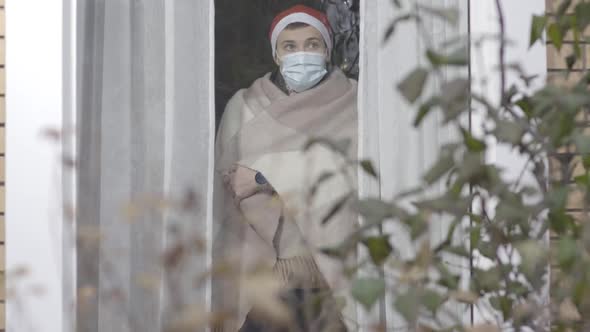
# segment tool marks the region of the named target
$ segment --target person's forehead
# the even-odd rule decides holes
[[[294,29],[283,29],[278,36],[278,41],[287,40],[305,40],[311,38],[319,38],[321,41],[323,38],[322,34],[316,28],[312,26],[303,27]]]

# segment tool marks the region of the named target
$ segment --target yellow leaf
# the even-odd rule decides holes
[[[501,332],[500,328],[498,326],[491,324],[481,324],[471,327],[467,327],[465,331],[468,332]]]
[[[78,301],[82,306],[86,304],[96,296],[97,291],[95,287],[89,286],[83,286],[78,289]]]
[[[478,295],[472,292],[459,290],[460,291],[454,291],[450,292],[450,296],[451,298],[463,303],[471,304],[475,304],[476,303],[478,299]]]
[[[581,320],[581,316],[577,308],[570,298],[566,299],[560,304],[559,309],[559,315],[560,319],[567,321],[577,321]]]
[[[172,320],[172,321],[166,330],[168,332],[187,332],[194,331],[198,329],[207,327],[214,317],[214,316],[202,308],[197,306],[186,306],[176,318]]]
[[[147,290],[153,291],[155,292],[159,291],[160,286],[161,284],[161,280],[157,277],[153,275],[145,274],[138,277],[137,280],[138,285]]]
[[[245,299],[252,305],[254,310],[258,313],[265,316],[265,318],[279,323],[284,323],[289,322],[291,318],[287,306],[283,303],[279,297],[284,288],[284,284],[270,271],[260,271],[248,275],[243,278],[241,288],[244,292]]]

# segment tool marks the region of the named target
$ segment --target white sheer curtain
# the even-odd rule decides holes
[[[77,331],[162,331],[171,317],[166,313],[187,306],[207,310],[207,284],[195,282],[207,268],[207,240],[210,229],[209,207],[214,112],[213,107],[212,26],[213,0],[174,0],[78,0],[77,24],[78,66],[77,70],[78,150],[79,157],[77,211]]]

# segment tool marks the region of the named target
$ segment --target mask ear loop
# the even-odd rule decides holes
[[[332,50],[327,47],[327,42],[326,45],[326,69],[328,72],[329,73],[331,72],[333,68],[332,55],[333,50]]]
[[[280,57],[278,55],[278,50],[275,46],[275,51],[273,57],[273,58],[275,61],[275,63],[279,68],[280,69],[282,65],[282,61]]]

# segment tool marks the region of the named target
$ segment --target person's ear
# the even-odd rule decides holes
[[[280,61],[277,53],[275,51],[274,60],[274,62],[278,65],[276,66],[280,66]]]

